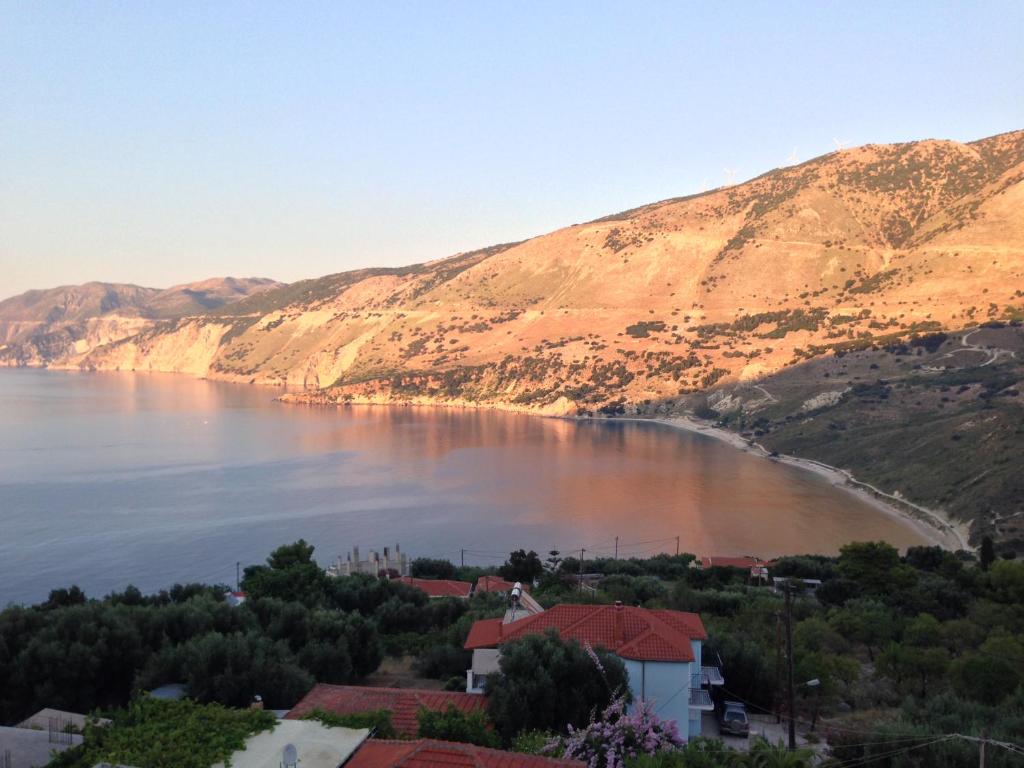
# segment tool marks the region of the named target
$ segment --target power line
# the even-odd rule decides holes
[[[946,742],[954,737],[951,735],[945,735],[923,744],[902,748],[879,754],[854,759],[836,764],[836,768],[857,768],[879,760],[893,757],[926,747],[932,746],[939,743]]]

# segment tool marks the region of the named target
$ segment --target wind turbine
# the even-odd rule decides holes
[[[792,165],[796,165],[799,161],[797,155],[797,148],[798,147],[794,146],[793,151],[786,160]]]
[[[730,186],[734,185],[735,181],[736,173],[736,169],[726,168],[725,167],[724,171],[727,181],[727,185]]]
[[[836,138],[833,138],[833,141],[836,146],[836,151],[841,151],[847,148],[849,141],[840,140]]]

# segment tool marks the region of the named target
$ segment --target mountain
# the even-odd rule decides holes
[[[264,278],[227,278],[210,279],[162,290],[134,285],[94,282],[45,290],[32,290],[0,302],[0,365],[24,365],[69,364],[94,348],[133,335],[153,326],[157,319],[205,313],[280,284]]]
[[[346,401],[412,401],[487,404],[565,413],[665,401],[729,380],[750,381],[819,355],[942,328],[958,328],[1018,313],[1024,281],[1024,131],[967,144],[939,141],[864,147],[830,154],[794,167],[778,169],[741,185],[657,203],[518,243],[497,246],[407,268],[352,271],[273,289],[208,314],[167,323],[91,353],[82,364],[97,368],[183,370],[223,379],[278,384]]]
[[[973,521],[975,534],[994,533],[1004,542],[1024,539],[1016,523],[1024,513],[1018,468],[1024,445],[1018,390],[1024,305],[1024,130],[965,144],[935,140],[843,150],[707,193],[666,200],[536,237],[408,267],[347,272],[267,290],[203,314],[170,319],[55,364],[107,369],[179,371],[219,379],[287,386],[289,400],[320,403],[411,403],[490,406],[549,414],[675,414],[693,412],[720,421],[780,452],[831,458],[865,478]],[[922,471],[912,484],[898,466],[917,466]],[[992,465],[978,467],[968,446]],[[972,493],[959,493],[956,483],[974,483]],[[984,323],[986,336],[968,335]],[[1000,349],[991,361],[985,345]]]

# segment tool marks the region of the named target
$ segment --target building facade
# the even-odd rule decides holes
[[[699,615],[680,611],[655,610],[617,605],[574,605],[562,604],[538,614],[510,621],[491,619],[474,622],[464,647],[473,651],[472,667],[467,672],[467,693],[481,693],[486,675],[498,672],[501,646],[505,643],[532,634],[541,634],[553,628],[563,639],[578,641],[581,645],[603,648],[623,660],[634,702],[651,702],[658,717],[675,721],[681,735],[691,738],[701,735],[701,714],[713,709],[711,687],[725,683],[719,667],[704,664],[703,647],[707,634]]]

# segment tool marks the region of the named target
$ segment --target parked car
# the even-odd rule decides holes
[[[746,708],[742,702],[726,700],[721,703],[718,714],[720,734],[749,737],[750,726]]]

